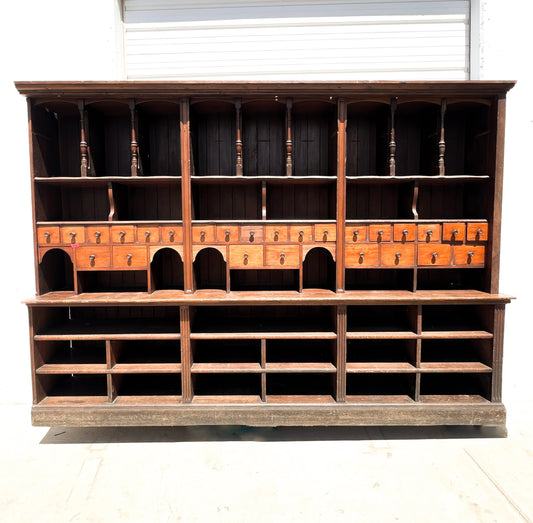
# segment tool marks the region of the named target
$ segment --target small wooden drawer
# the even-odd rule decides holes
[[[392,225],[388,224],[374,224],[369,226],[369,241],[374,242],[387,242],[392,240]]]
[[[112,243],[131,243],[135,242],[135,226],[131,225],[124,225],[120,226],[111,226],[111,239]]]
[[[39,245],[45,245],[60,244],[60,228],[57,226],[48,227],[44,226],[37,227],[37,237]]]
[[[467,223],[467,241],[475,242],[484,241],[488,240],[488,223],[473,223]]]
[[[259,268],[263,267],[263,245],[231,245],[229,249],[230,251],[229,258],[230,256],[230,266],[242,268]]]
[[[160,238],[160,232],[158,226],[137,226],[136,238],[138,243],[155,243],[159,242]]]
[[[110,232],[108,226],[87,226],[85,232],[85,242],[93,244],[108,244],[110,239]]]
[[[300,259],[299,254],[300,248],[296,245],[287,245],[283,246],[277,245],[266,245],[266,265],[270,267],[289,268],[298,268],[300,264]]]
[[[113,268],[147,268],[147,249],[143,246],[113,246]]]
[[[395,242],[410,242],[415,241],[416,237],[416,224],[407,224],[395,223],[393,229],[393,236]]]
[[[265,227],[265,241],[272,242],[288,242],[288,230],[287,226],[281,225],[270,225]]]
[[[454,246],[455,265],[484,265],[485,261],[485,246],[469,245],[460,245],[458,246]]]
[[[418,241],[422,243],[440,242],[441,238],[441,228],[440,224],[419,224],[418,227]]]
[[[381,246],[381,265],[389,267],[404,266],[414,266],[415,262],[415,244],[409,244],[403,245],[399,244],[389,244]]]
[[[352,225],[346,224],[345,233],[345,239],[346,243],[356,243],[365,242],[367,239],[368,226],[364,225]]]
[[[362,244],[360,245],[349,245],[345,247],[346,255],[346,267],[351,268],[359,267],[378,266],[379,258],[379,246],[374,244]]]
[[[441,244],[435,245],[419,244],[418,249],[418,265],[423,266],[437,266],[450,265],[451,261],[451,246]]]
[[[335,222],[330,224],[315,224],[315,232],[314,236],[315,238],[315,242],[332,242],[336,241],[336,226]]]
[[[256,226],[252,225],[253,226],[241,226],[240,229],[240,239],[239,237],[240,242],[244,242],[255,243],[262,242],[264,237],[263,230],[263,226],[260,225]]]
[[[192,237],[193,243],[209,243],[215,241],[215,225],[192,225]]]
[[[442,227],[442,241],[449,242],[463,242],[465,239],[465,223],[444,223]]]
[[[82,226],[76,226],[72,227],[66,226],[61,228],[61,242],[64,244],[77,244],[85,242],[85,228]]]
[[[75,253],[77,269],[92,269],[109,268],[111,264],[111,249],[107,246],[83,246],[75,249]]]
[[[175,226],[164,226],[160,228],[160,233],[161,241],[165,243],[183,243],[183,228],[180,224]]]
[[[289,229],[289,237],[291,242],[298,242],[302,243],[309,242],[313,241],[313,227],[306,225],[292,225]]]
[[[232,242],[234,243],[239,241],[240,230],[239,226],[232,226],[216,225],[216,242],[222,242],[227,243]]]

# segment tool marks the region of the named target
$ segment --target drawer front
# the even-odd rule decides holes
[[[488,223],[467,223],[467,241],[475,242],[484,241],[488,240]]]
[[[362,244],[360,245],[349,245],[345,247],[346,255],[346,267],[351,268],[361,267],[378,266],[379,258],[378,254],[379,252],[379,246],[374,244]]]
[[[230,266],[241,268],[263,268],[263,245],[231,245],[229,249],[230,251]]]
[[[454,246],[455,265],[461,265],[465,266],[470,265],[484,265],[485,261],[485,246],[471,245],[462,245],[458,246]]]
[[[369,241],[374,242],[387,242],[392,240],[392,226],[389,224],[374,224],[369,226]]]
[[[451,246],[442,244],[436,245],[429,245],[426,244],[418,246],[418,265],[423,266],[436,266],[449,265],[451,262]]]
[[[85,242],[85,228],[82,226],[77,226],[69,227],[71,226],[61,227],[61,242],[65,244],[77,244]]]
[[[368,227],[365,225],[348,225],[347,223],[345,230],[345,239],[346,243],[358,243],[367,241]]]
[[[147,268],[147,249],[143,246],[113,246],[113,267],[118,268]]]
[[[297,245],[287,245],[283,246],[279,245],[265,245],[266,253],[266,265],[270,267],[289,268],[298,268],[300,264],[300,257],[299,253],[300,249]]]
[[[418,242],[423,243],[440,242],[441,238],[441,228],[440,224],[419,224],[418,227]]]
[[[161,241],[167,243],[183,243],[183,229],[181,225],[177,225],[175,226],[164,226],[160,228],[160,233]]]
[[[289,237],[291,242],[301,242],[301,243],[313,241],[313,227],[306,225],[291,225],[289,229]]]
[[[192,235],[193,243],[207,243],[215,241],[215,225],[192,225]]]
[[[92,269],[109,268],[111,264],[111,251],[110,247],[104,246],[83,246],[75,249],[76,264],[78,269]]]
[[[216,225],[216,242],[222,242],[227,243],[232,242],[234,243],[239,241],[240,230],[239,226],[230,226]]]
[[[270,225],[264,227],[265,233],[265,241],[270,242],[288,242],[288,227],[283,225]]]
[[[138,243],[155,243],[159,242],[160,238],[160,232],[158,226],[137,226],[136,236]]]
[[[336,226],[335,222],[330,224],[315,224],[315,230],[314,234],[315,242],[332,242],[336,241]]]
[[[131,243],[135,242],[135,226],[131,225],[125,225],[121,226],[111,226],[111,239],[112,243]]]
[[[448,242],[463,242],[465,239],[465,230],[466,228],[464,223],[444,223],[442,229],[442,240]]]
[[[400,224],[394,224],[393,231],[393,237],[395,242],[411,242],[415,241],[416,237],[416,224],[404,224],[398,223]]]
[[[46,227],[41,226],[37,228],[37,237],[39,245],[45,245],[60,244],[60,230],[59,226]]]
[[[409,244],[403,245],[401,244],[390,244],[381,246],[381,265],[393,267],[403,266],[412,267],[415,263],[415,244]]]
[[[110,232],[108,226],[87,226],[85,232],[85,242],[93,244],[108,244],[110,239]]]
[[[241,226],[240,229],[240,239],[239,237],[240,242],[258,243],[263,241],[264,236],[263,231],[263,226],[259,225],[257,226]]]

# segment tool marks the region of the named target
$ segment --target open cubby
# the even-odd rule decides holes
[[[191,103],[191,120],[192,174],[199,176],[221,175],[226,176],[234,175],[236,167],[236,112],[234,103],[227,101],[208,100]]]
[[[476,102],[459,102],[448,104],[445,117],[445,128],[446,146],[445,163],[447,175],[490,175],[490,162],[489,151],[492,132],[490,121],[490,105]]]
[[[438,159],[439,155],[438,144],[440,138],[441,116],[441,105],[436,103],[413,101],[398,104],[395,116],[396,162],[396,175],[438,175]]]
[[[346,191],[346,216],[347,220],[360,220],[364,219],[381,220],[388,220],[413,219],[414,188],[412,183],[398,180],[398,183],[387,183],[383,184],[371,183],[362,183],[358,181],[348,181]]]
[[[299,291],[299,271],[288,269],[279,270],[273,269],[251,269],[241,270],[230,270],[230,283],[231,291]]]
[[[178,183],[157,181],[159,182],[153,184],[125,183],[127,182],[113,183],[113,195],[115,206],[115,212],[114,219],[123,221],[146,220],[182,220],[181,197],[181,187]]]
[[[147,288],[147,270],[99,271],[92,271],[77,271],[79,292],[146,292]]]
[[[243,180],[243,182],[226,183],[222,185],[198,183],[193,183],[192,192],[192,218],[196,220],[261,220],[261,184],[256,181],[249,181]]]
[[[400,269],[391,268],[375,269],[364,269],[354,268],[345,270],[345,286],[346,290],[379,290],[383,291],[392,290],[398,290],[413,291],[413,286],[414,272],[412,268]]]
[[[319,220],[334,220],[336,211],[336,187],[334,183],[299,183],[292,185],[271,183],[267,183],[266,208],[267,219],[272,220],[304,220],[308,219]]]
[[[337,151],[337,131],[336,106],[333,102],[311,101],[294,102],[292,114],[293,160],[293,175],[298,176],[336,176]]]
[[[168,247],[163,247],[154,253],[150,266],[150,271],[153,284],[153,290],[172,289],[183,290],[184,286],[184,271],[182,258],[178,252],[172,248]]]
[[[77,104],[73,102],[64,102],[59,100],[46,102],[32,106],[32,126],[33,168],[35,177],[80,177],[80,166],[81,116]]]
[[[243,139],[243,174],[250,176],[280,176],[285,174],[285,166],[286,156],[284,144],[286,135],[285,122],[285,105],[275,101],[254,101],[243,104],[242,113]]]
[[[138,138],[140,156],[141,174],[148,176],[181,176],[180,141],[180,111],[178,102],[152,101],[137,104]]]
[[[348,321],[347,330],[354,333],[361,332],[405,332],[406,334],[416,332],[417,307],[413,306],[372,305],[368,306],[347,306],[347,319]]]
[[[57,184],[51,185],[39,183],[35,185],[35,209],[36,221],[103,221],[108,220],[110,209],[108,190],[105,184],[97,184],[81,181],[74,185],[65,185]]]
[[[511,298],[501,293],[498,285],[505,103],[512,82],[325,82],[213,83],[20,82],[16,86],[28,97],[37,295],[29,300],[34,397],[33,423],[43,425],[166,425],[173,424],[326,425],[456,424],[505,426],[505,411],[501,396],[504,308]]]
[[[39,290],[43,293],[57,291],[63,291],[67,290],[74,291],[74,273],[72,259],[63,249],[50,249],[44,255],[38,267]]]
[[[346,176],[384,176],[389,174],[388,165],[390,134],[390,105],[377,102],[355,102],[348,104],[348,113],[346,135],[347,146],[346,161]]]
[[[92,176],[131,176],[131,144],[132,140],[131,117],[130,109],[127,102],[103,100],[86,105],[87,116],[89,155],[89,171]]]
[[[299,307],[295,305],[291,306],[235,306],[206,306],[196,307],[192,327],[192,333],[225,333],[284,332],[296,332],[327,333],[331,334],[334,330],[335,320],[335,309],[327,306],[313,306]]]

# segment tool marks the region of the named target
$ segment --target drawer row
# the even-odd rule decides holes
[[[443,244],[386,243],[380,244],[365,243],[358,245],[346,245],[345,260],[347,268],[378,267],[450,266],[483,266],[485,262],[485,245]],[[196,253],[210,247],[220,251],[231,268],[257,269],[262,268],[276,268],[299,269],[306,255],[313,248],[294,245],[265,244],[249,245],[230,245],[223,247],[209,244],[204,247],[195,248]],[[83,245],[72,249],[78,270],[107,269],[146,269],[156,247],[149,248],[145,245],[120,245],[106,246]],[[332,246],[327,248],[335,259],[335,248]]]
[[[385,223],[365,225],[346,224],[345,239],[346,244],[363,243],[381,243],[392,242],[407,243],[417,241],[423,243],[440,243],[485,242],[488,238],[488,224],[484,222],[470,222],[464,223],[447,222],[430,224],[400,223]],[[37,233],[39,246],[83,244],[106,244],[157,243],[183,243],[183,227],[179,225],[154,226],[150,225],[103,225],[89,226],[79,225],[69,226],[37,226]],[[336,242],[336,223],[327,224],[281,225],[257,225],[195,224],[192,228],[193,243],[259,243],[268,242],[281,243]]]

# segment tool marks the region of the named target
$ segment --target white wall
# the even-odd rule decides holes
[[[122,65],[116,51],[116,0],[47,0],[27,0],[23,2],[10,2],[10,19],[4,18],[4,27],[0,37],[3,52],[0,94],[2,105],[0,132],[0,162],[4,186],[0,192],[1,223],[5,236],[0,261],[3,295],[0,301],[1,357],[0,402],[27,402],[31,400],[26,309],[20,302],[34,293],[28,148],[25,100],[15,91],[13,80],[111,80],[121,78]],[[533,79],[529,56],[532,47],[530,21],[533,17],[533,7],[522,0],[482,0],[481,65],[481,79],[518,79],[518,84],[509,94],[506,149],[501,291],[519,297],[508,307],[505,343],[504,399],[512,414],[512,405],[523,391],[533,400],[530,369],[533,365],[533,344],[529,327],[532,317],[533,276],[527,265],[533,254],[528,227],[528,211],[533,191],[533,176],[530,157],[533,140]]]

